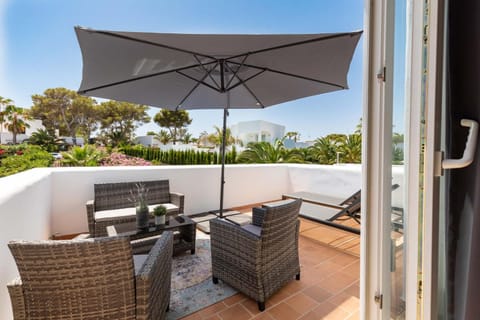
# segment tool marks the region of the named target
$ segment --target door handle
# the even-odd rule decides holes
[[[442,162],[442,169],[454,169],[466,167],[472,163],[474,158],[477,143],[478,129],[479,126],[477,121],[472,120],[468,119],[461,119],[461,126],[470,128],[462,158],[458,159],[444,159]]]

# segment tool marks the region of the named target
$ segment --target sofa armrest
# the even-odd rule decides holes
[[[95,216],[94,218],[95,209],[94,200],[88,200],[86,203],[87,217],[89,232],[92,236],[95,236]]]
[[[180,193],[172,192],[170,192],[170,199],[171,203],[179,207],[179,214],[184,214],[184,194]]]
[[[7,284],[8,291],[10,296],[13,314],[13,318],[17,320],[18,319],[23,320],[21,319],[26,319],[25,301],[24,301],[22,281],[19,276],[12,281]]]
[[[267,209],[263,208],[254,207],[252,210],[252,224],[259,227],[262,227],[263,222],[266,211],[266,210]]]
[[[172,261],[173,247],[173,232],[167,231],[162,234],[150,251],[145,261],[138,271],[135,276],[136,280],[136,297],[137,319],[164,319],[166,311],[169,305],[170,297]]]

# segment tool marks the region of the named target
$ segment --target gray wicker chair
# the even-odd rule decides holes
[[[265,301],[273,294],[294,278],[300,280],[300,271],[298,250],[299,221],[298,216],[302,199],[286,200],[264,205],[260,208],[253,208],[253,224],[240,226],[221,219],[210,220],[212,267],[212,278],[214,283],[218,283],[218,278],[257,301],[260,312],[265,310]]]
[[[20,276],[7,286],[11,299],[14,319],[81,319],[85,320],[104,319],[164,319],[170,300],[171,264],[173,241],[173,233],[165,232],[146,256],[132,256],[129,238],[119,237],[56,241],[52,240],[38,241],[12,241],[8,245],[16,261]]]

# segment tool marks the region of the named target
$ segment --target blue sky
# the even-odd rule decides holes
[[[300,1],[258,0],[244,1],[142,0],[0,0],[0,96],[14,100],[16,106],[31,107],[31,94],[41,94],[46,88],[61,87],[77,90],[80,84],[82,63],[80,51],[73,27],[79,25],[96,29],[183,33],[302,33],[342,32],[363,29],[363,0],[304,0]],[[361,39],[354,56],[348,78],[350,89],[298,100],[261,110],[231,110],[228,121],[230,125],[240,121],[263,120],[285,125],[287,131],[299,131],[302,140],[310,140],[331,133],[352,133],[362,114],[362,71],[363,39]],[[222,110],[189,111],[193,121],[188,130],[196,137],[202,131],[213,132],[213,125],[221,126]],[[144,134],[147,130],[159,131],[160,127],[153,123],[137,129],[137,134]],[[149,113],[153,116],[159,109],[152,108]]]

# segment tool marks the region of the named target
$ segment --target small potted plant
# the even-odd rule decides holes
[[[160,225],[165,224],[165,217],[167,212],[167,208],[163,205],[159,205],[155,207],[153,211],[153,214],[155,218],[155,223],[156,225]]]

